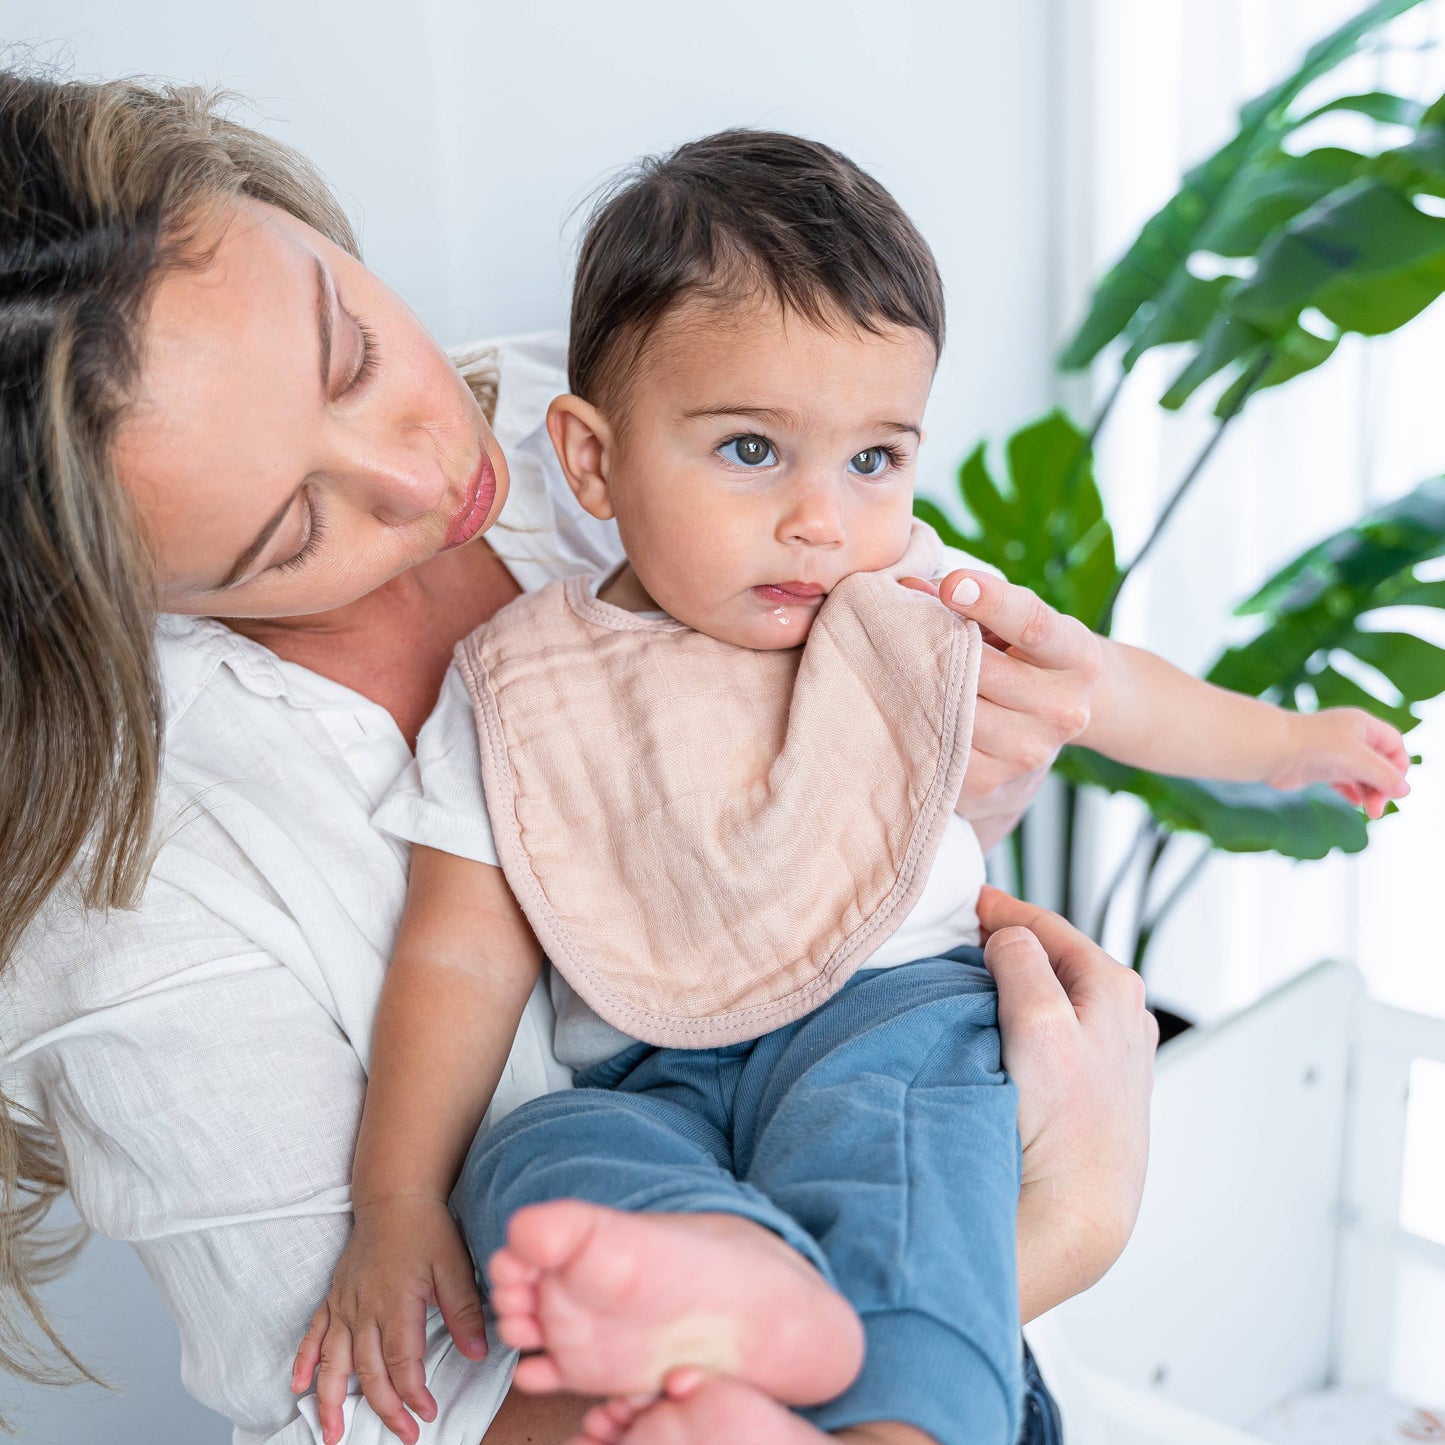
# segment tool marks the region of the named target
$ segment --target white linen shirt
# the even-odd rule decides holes
[[[350,1231],[350,1168],[364,1092],[374,1012],[405,900],[407,846],[370,826],[375,806],[412,761],[406,742],[382,707],[247,640],[216,621],[162,617],[156,638],[166,698],[161,847],[140,908],[102,916],[55,898],[25,937],[0,998],[4,1090],[42,1115],[59,1138],[77,1210],[99,1233],[132,1242],[180,1325],[183,1383],[196,1398],[233,1421],[235,1445],[310,1445],[321,1440],[312,1399],[296,1404],[288,1389],[291,1360]],[[567,489],[541,424],[547,402],[565,387],[562,339],[543,335],[501,343],[496,433],[510,461],[511,495],[490,540],[524,589],[620,560],[615,530],[582,514]],[[457,1354],[433,1310],[425,1364],[440,1416],[419,1428],[423,1445],[479,1445],[509,1385],[515,1356],[500,1347],[480,1366]],[[552,1053],[550,1002],[540,987],[529,1002],[490,1114],[497,1119],[527,1099],[571,1081]],[[358,1394],[347,1401],[348,1445],[381,1445],[392,1438]]]

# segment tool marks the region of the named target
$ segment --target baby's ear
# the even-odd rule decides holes
[[[605,520],[615,516],[607,474],[607,456],[612,444],[611,430],[599,410],[575,395],[565,394],[555,398],[549,405],[546,420],[548,432],[563,471],[580,505],[592,516]]]

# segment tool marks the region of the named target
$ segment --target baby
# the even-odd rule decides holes
[[[931,252],[888,193],[832,149],[784,135],[729,131],[650,164],[599,208],[582,248],[574,299],[569,382],[548,413],[550,437],[581,508],[618,526],[627,562],[606,576],[576,577],[516,600],[462,646],[422,740],[409,902],[382,1004],[354,1181],[355,1233],[299,1360],[306,1376],[327,1331],[327,1364],[344,1376],[371,1342],[362,1387],[380,1413],[435,1410],[421,1375],[423,1307],[434,1301],[467,1354],[486,1349],[452,1282],[469,1269],[447,1200],[488,1283],[501,1339],[524,1352],[518,1386],[615,1397],[588,1415],[587,1439],[613,1442],[691,1365],[736,1375],[846,1439],[1009,1445],[1019,1436],[1021,1383],[1015,1235],[1020,1169],[1014,1090],[1001,1069],[994,994],[977,946],[982,853],[958,804],[984,642],[966,614],[980,587],[911,515],[923,415],[943,338],[943,295]],[[1355,710],[1299,716],[1197,682],[1143,651],[1106,641],[1084,743],[1127,764],[1173,773],[1295,786],[1325,780],[1374,813],[1403,792],[1407,758],[1395,730]],[[557,1056],[577,1071],[576,1089],[544,1095],[477,1135],[544,957],[552,970]]]

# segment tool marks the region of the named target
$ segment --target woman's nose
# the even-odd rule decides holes
[[[792,492],[779,524],[777,540],[789,545],[803,545],[815,547],[834,547],[842,545],[845,535],[841,501],[836,486],[827,481],[819,480],[805,483]]]
[[[380,521],[391,526],[403,525],[444,507],[454,488],[443,457],[439,455],[433,438],[424,432],[418,432],[389,444],[372,444],[351,469],[358,502]]]

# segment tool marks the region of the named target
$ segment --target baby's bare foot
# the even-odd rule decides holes
[[[660,1397],[656,1395],[609,1399],[589,1410],[583,1420],[582,1433],[569,1440],[565,1445],[619,1445],[627,1431],[644,1409],[656,1402]]]
[[[645,1397],[661,1390],[664,1377],[678,1366],[695,1365],[745,1381],[786,1404],[812,1404],[835,1397],[852,1382],[862,1364],[863,1332],[853,1308],[800,1256],[764,1228],[731,1214],[629,1214],[566,1199],[529,1207],[512,1217],[506,1246],[488,1262],[492,1301],[503,1340],[522,1351],[537,1351],[521,1361],[514,1378],[520,1389]]]
[[[757,1389],[736,1380],[704,1375],[701,1371],[687,1369],[673,1372],[668,1378],[666,1395],[653,1405],[638,1412],[631,1428],[607,1440],[606,1445],[709,1445],[719,1442],[744,1442],[748,1445],[824,1445],[829,1437]],[[569,1445],[594,1445],[590,1438]]]

